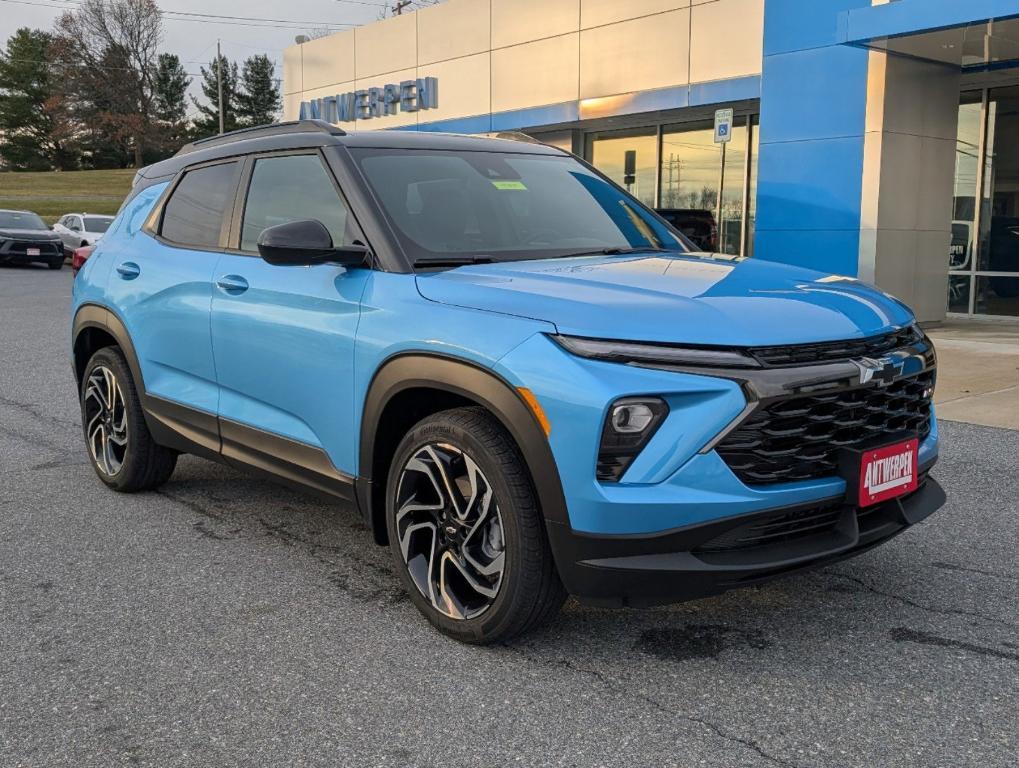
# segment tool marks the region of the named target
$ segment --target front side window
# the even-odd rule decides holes
[[[300,220],[318,220],[328,229],[336,246],[351,244],[356,237],[347,208],[337,192],[318,155],[291,155],[262,158],[255,162],[246,202],[242,229],[241,250],[255,252],[260,234],[269,227]]]
[[[72,230],[78,232],[82,229],[79,218],[75,216],[70,217],[68,227]]]
[[[353,154],[414,263],[457,258],[503,261],[562,257],[606,250],[641,248],[687,251],[683,240],[648,211],[638,201],[573,158],[568,156],[494,152],[376,149],[354,149]]]
[[[172,243],[199,248],[215,248],[219,246],[224,217],[233,203],[238,165],[235,161],[196,169],[187,172],[175,189],[164,208],[161,235]]]

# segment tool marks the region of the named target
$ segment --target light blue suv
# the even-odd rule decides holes
[[[928,473],[939,451],[932,404],[936,359],[931,343],[902,303],[858,281],[765,262],[695,252],[681,234],[586,163],[554,147],[516,141],[408,132],[351,134],[314,120],[243,131],[186,146],[173,158],[139,171],[127,202],[73,285],[72,348],[87,447],[99,478],[116,491],[152,490],[169,479],[180,452],[255,470],[356,506],[379,544],[388,544],[413,602],[440,631],[473,643],[506,640],[553,617],[568,594],[600,605],[646,605],[699,597],[853,555],[895,535],[941,507],[945,495]]]

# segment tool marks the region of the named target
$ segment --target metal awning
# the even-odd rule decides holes
[[[1019,1],[1010,0],[893,0],[887,3],[859,8],[841,13],[839,21],[839,38],[842,43],[957,67],[965,71],[972,71],[1011,67],[1019,67]]]

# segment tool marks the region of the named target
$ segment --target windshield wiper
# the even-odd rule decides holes
[[[657,247],[648,246],[644,247],[611,247],[564,254],[558,258],[578,257],[592,255],[624,255],[649,252],[656,253],[677,253],[680,251]]]
[[[493,258],[488,256],[471,256],[467,257],[454,257],[424,258],[418,259],[413,262],[413,267],[453,267],[467,265],[486,264],[493,263]]]

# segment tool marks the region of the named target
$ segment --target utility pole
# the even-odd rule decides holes
[[[412,4],[412,0],[401,0],[394,5],[393,10],[394,15],[402,15],[402,9],[409,6]]]
[[[223,89],[222,80],[222,59],[220,45],[220,41],[217,39],[217,65],[216,69],[217,75],[218,105],[219,129],[219,135],[224,133]]]

